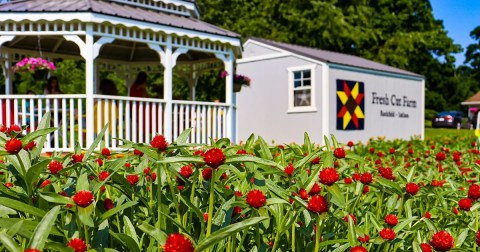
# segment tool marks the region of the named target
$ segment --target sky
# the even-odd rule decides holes
[[[448,33],[449,37],[453,39],[456,44],[460,44],[464,49],[469,45],[476,42],[468,35],[476,26],[480,26],[480,0],[430,0],[433,10],[434,17],[439,20],[443,20],[445,29]],[[455,55],[456,59],[456,66],[463,64],[465,59],[464,55],[465,51]]]

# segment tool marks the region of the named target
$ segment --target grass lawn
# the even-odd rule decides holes
[[[428,139],[442,137],[457,138],[461,137],[465,137],[469,138],[475,136],[474,131],[475,130],[464,129],[456,130],[458,129],[438,128],[425,128],[425,138]]]

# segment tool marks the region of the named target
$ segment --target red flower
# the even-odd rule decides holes
[[[476,184],[471,184],[468,191],[468,198],[473,199],[471,200],[476,200],[480,198],[480,186]]]
[[[206,211],[204,214],[203,212],[203,217],[205,222],[208,222],[208,214]]]
[[[386,223],[390,226],[394,226],[398,224],[398,219],[396,215],[392,214],[387,214],[389,215],[386,215],[384,219]]]
[[[82,190],[78,192],[72,197],[72,198],[75,203],[80,207],[84,207],[83,208],[87,207],[94,202],[94,196],[92,192],[86,190]]]
[[[357,245],[359,246],[352,247],[350,251],[351,252],[368,252],[368,250],[362,246],[361,245]]]
[[[391,240],[395,239],[396,234],[395,234],[394,230],[393,230],[389,228],[384,228],[380,231],[380,235],[383,239],[387,240]]]
[[[243,149],[239,149],[236,153],[236,154],[240,155],[244,155],[249,153],[247,151]]]
[[[222,150],[218,148],[214,148],[209,150],[204,154],[204,157],[203,157],[206,164],[213,168],[216,168],[223,164],[225,160],[225,156]]]
[[[388,168],[381,167],[377,170],[380,172],[380,176],[384,177],[386,179],[391,180],[395,180],[395,177],[393,176],[393,172],[391,168],[387,167]]]
[[[126,168],[127,169],[131,168],[131,163],[127,162],[124,164],[125,169]]]
[[[358,241],[362,243],[366,243],[368,242],[370,238],[369,236],[365,234],[363,237],[359,236],[358,239]]]
[[[10,182],[8,182],[4,184],[6,187],[10,188],[14,186],[14,184]]]
[[[453,210],[452,210],[455,215],[458,215],[459,213],[458,209],[454,207]]]
[[[33,149],[36,145],[37,144],[33,141],[30,142],[22,148],[27,151],[33,150]]]
[[[355,216],[352,214],[350,214],[344,217],[344,221],[348,223],[348,218],[349,220],[348,216],[350,216],[355,226],[357,224],[357,220]]]
[[[476,236],[476,242],[477,246],[480,246],[480,231],[477,231]]]
[[[324,197],[320,195],[315,195],[313,196],[312,196],[308,203],[307,208],[310,212],[316,213],[320,214],[328,211],[328,203]]]
[[[436,160],[438,161],[442,161],[446,159],[446,156],[444,152],[440,152],[436,154]]]
[[[339,175],[336,169],[334,168],[325,168],[319,173],[320,183],[324,184],[328,186],[333,185],[339,179]]]
[[[345,158],[346,154],[345,150],[342,148],[336,148],[334,151],[334,156],[337,158],[342,159],[340,158]]]
[[[181,168],[179,173],[183,176],[183,177],[188,179],[193,173],[193,170],[191,166],[190,165],[186,165]]]
[[[353,141],[348,141],[347,146],[349,147],[353,147],[354,145]]]
[[[142,156],[145,154],[141,151],[136,149],[134,149],[134,153],[133,151],[134,155],[138,156]]]
[[[361,179],[361,175],[359,173],[355,172],[352,176],[352,179],[356,181],[359,181]]]
[[[395,153],[395,149],[394,148],[390,148],[389,151],[390,154],[394,154]]]
[[[361,183],[367,185],[371,183],[373,179],[373,177],[371,173],[365,172],[367,173],[362,174],[361,178],[360,179]]]
[[[238,206],[235,206],[232,213],[233,216],[240,214],[242,212],[242,208]]]
[[[295,169],[292,164],[288,164],[284,169],[284,172],[288,175],[286,176],[291,176],[293,173]]]
[[[103,160],[101,158],[97,158],[95,161],[99,166],[103,166]]]
[[[420,188],[418,184],[410,182],[406,184],[406,192],[412,195],[416,195],[418,192]]]
[[[163,247],[164,252],[193,252],[194,250],[193,245],[189,238],[181,234],[175,233],[169,235],[164,246]]]
[[[309,196],[307,191],[305,190],[307,189],[301,188],[298,193],[299,197],[304,200],[308,199]]]
[[[363,194],[365,194],[369,192],[369,186],[367,185],[365,185],[363,189]]]
[[[67,245],[69,247],[73,248],[75,252],[83,252],[87,250],[87,245],[82,239],[76,238],[72,238]]]
[[[17,132],[17,133],[22,131],[21,127],[19,125],[13,124],[6,130],[7,132],[7,134],[12,134],[12,132]]]
[[[111,155],[109,154],[111,154],[109,149],[107,148],[103,148],[101,151],[101,155],[105,156],[106,157]]]
[[[5,149],[9,154],[17,154],[22,148],[22,144],[21,140],[20,140],[16,138],[12,138],[7,141],[6,140]]]
[[[48,170],[54,175],[59,173],[57,172],[60,172],[63,168],[63,166],[61,162],[54,160],[53,160],[49,163],[48,168]]]
[[[44,180],[41,184],[40,187],[43,188],[52,183],[51,182],[51,181],[47,179],[48,180]]]
[[[257,189],[255,189],[251,191],[247,194],[246,202],[252,207],[255,208],[259,208],[265,205],[266,203],[266,197],[263,192]]]
[[[113,208],[114,207],[114,203],[113,202],[110,198],[106,198],[103,203],[104,203],[104,209],[108,211],[109,210]]]
[[[152,175],[152,180],[155,181],[157,177],[157,174],[154,172],[152,172],[151,177]]]
[[[204,169],[203,168],[202,175],[203,179],[205,180],[209,180],[213,177],[212,176],[213,169],[209,167]]]
[[[130,174],[126,176],[127,181],[133,186],[134,185],[139,181],[139,179],[138,175],[134,174]]]
[[[314,184],[310,190],[309,195],[313,195],[312,196],[317,194],[320,193],[321,189],[319,185],[317,184],[319,183],[314,183]]]
[[[73,154],[72,157],[72,162],[73,164],[82,162],[82,161],[84,157],[84,155],[82,154]]]
[[[318,157],[315,157],[315,158],[311,160],[311,164],[314,165],[321,163],[320,162],[320,157],[316,156]]]
[[[472,206],[472,200],[468,198],[463,198],[458,201],[458,205],[460,209],[466,211],[470,211],[470,209]]]
[[[424,216],[425,218],[430,219],[431,217],[431,216],[430,212],[427,211]]]
[[[109,175],[110,175],[108,171],[103,171],[99,173],[98,177],[100,181],[102,181],[106,180]]]
[[[344,183],[347,184],[351,184],[353,182],[351,178],[347,177],[344,179]]]
[[[152,140],[151,142],[151,146],[159,151],[163,151],[168,147],[168,143],[166,141],[165,137],[162,135],[156,135]]]
[[[436,251],[447,251],[453,248],[454,244],[454,240],[450,233],[446,232],[448,231],[443,231],[436,232],[432,237],[430,244]]]
[[[151,170],[151,168],[150,167],[146,167],[146,169],[145,167],[143,171],[145,175],[149,175]]]
[[[432,252],[432,248],[429,244],[425,243],[421,243],[420,246],[422,250],[422,252]]]
[[[24,252],[43,252],[41,250],[33,248],[27,248],[29,249],[25,249]]]

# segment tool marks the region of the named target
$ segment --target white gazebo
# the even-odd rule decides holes
[[[90,145],[106,121],[111,125],[105,136],[106,147],[117,148],[122,142],[116,139],[125,139],[137,142],[148,142],[155,133],[163,134],[169,141],[173,141],[184,129],[193,128],[190,141],[200,143],[208,143],[210,138],[235,137],[235,96],[233,92],[233,74],[229,74],[226,78],[226,102],[195,102],[195,87],[202,72],[219,67],[233,73],[235,58],[241,53],[240,35],[198,20],[199,13],[195,0],[11,0],[0,3],[0,45],[1,61],[5,78],[5,95],[0,95],[0,123],[6,125],[14,124],[29,125],[29,130],[34,130],[44,112],[52,112],[52,125],[60,129],[45,144],[45,151],[71,151],[76,141],[84,148]],[[13,65],[25,56],[39,56],[38,40],[41,40],[42,57],[51,59],[70,58],[85,61],[85,76],[86,94],[44,95],[12,95]],[[131,83],[139,71],[163,72],[164,94],[162,99],[98,95],[98,74],[101,69],[113,70],[122,75],[127,83]],[[190,101],[172,100],[173,69],[189,81]]]

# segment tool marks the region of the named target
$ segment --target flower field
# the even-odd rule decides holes
[[[207,146],[187,144],[189,131],[183,132],[175,143],[167,143],[161,135],[156,135],[148,145],[125,142],[125,151],[116,152],[103,147],[100,134],[91,148],[67,154],[40,155],[46,136],[54,130],[47,128],[49,114],[41,121],[40,130],[23,136],[19,126],[0,127],[0,141],[2,160],[0,164],[0,251],[181,251],[476,251],[480,241],[478,213],[480,193],[478,182],[480,156],[473,138],[386,141],[382,139],[373,139],[366,144],[348,142],[341,145],[332,137],[324,147],[311,143],[307,134],[302,144],[269,145],[260,137],[252,137],[242,145],[232,145],[228,139],[220,139]]]

